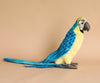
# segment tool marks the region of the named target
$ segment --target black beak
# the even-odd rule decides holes
[[[84,25],[83,31],[84,30],[85,31],[89,31],[90,30],[90,26],[87,21]]]

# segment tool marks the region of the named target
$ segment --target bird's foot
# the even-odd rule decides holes
[[[76,65],[68,64],[67,68],[70,69],[77,69],[77,66]]]
[[[72,61],[71,65],[78,65],[78,63],[73,63]]]

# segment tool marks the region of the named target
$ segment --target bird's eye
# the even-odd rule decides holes
[[[79,20],[79,24],[82,24],[83,26],[84,22],[82,19],[80,22]]]

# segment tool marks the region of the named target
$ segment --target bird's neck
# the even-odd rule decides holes
[[[78,25],[74,30],[75,33],[78,34],[83,34],[80,30]]]

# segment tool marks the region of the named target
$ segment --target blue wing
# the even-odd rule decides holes
[[[53,62],[58,59],[65,55],[68,51],[69,53],[69,51],[73,46],[75,42],[76,38],[76,33],[75,35],[74,31],[70,30],[65,37],[58,49],[49,55],[43,62],[47,63],[48,62]]]

